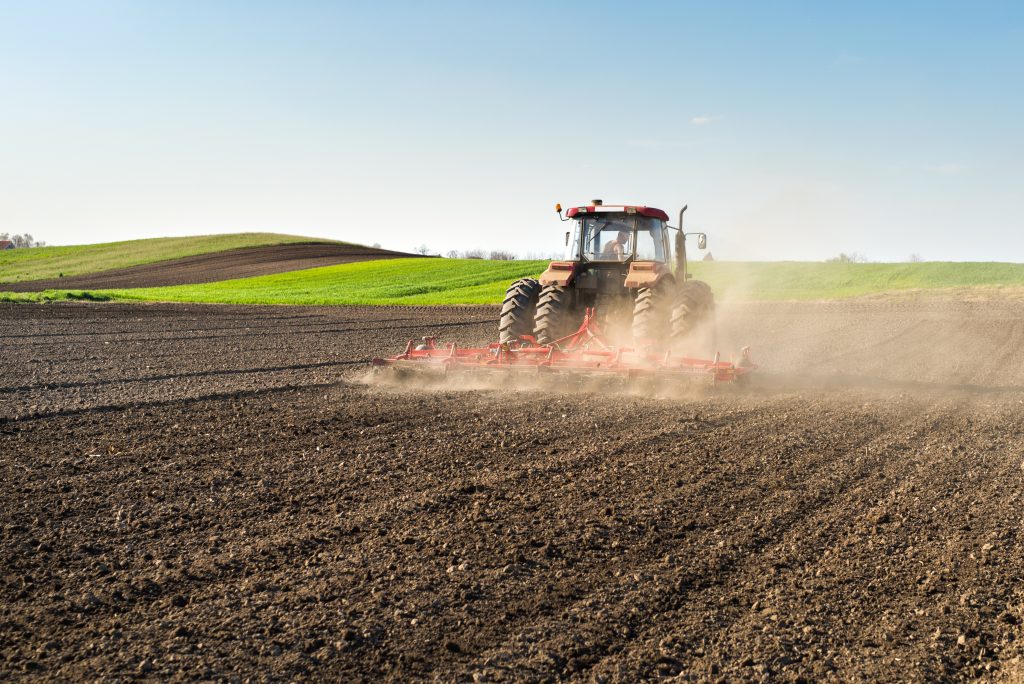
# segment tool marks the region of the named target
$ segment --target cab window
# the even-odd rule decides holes
[[[637,220],[637,226],[635,258],[639,260],[650,261],[666,261],[663,223],[660,219],[640,216]]]

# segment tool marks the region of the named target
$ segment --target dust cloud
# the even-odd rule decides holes
[[[757,303],[726,300],[718,309],[718,334],[725,345],[750,344],[754,360],[762,367],[761,381],[772,381],[779,387],[856,387],[918,393],[933,390],[973,393],[1024,390],[1024,369],[1018,361],[1024,342],[1024,325],[1019,304],[997,300],[969,301],[924,295],[899,299],[877,299],[834,302],[789,302]]]
[[[994,298],[966,300],[950,296],[912,296],[825,302],[747,302],[742,286],[716,293],[715,323],[704,325],[674,354],[710,359],[720,352],[722,360],[738,361],[742,349],[749,346],[751,358],[759,367],[744,390],[762,392],[798,392],[855,389],[920,396],[937,392],[970,395],[1024,392],[1024,364],[1019,363],[1020,350],[1024,347],[1024,307],[1018,302]],[[701,395],[710,390],[700,382],[679,382],[678,378],[630,385],[620,380],[539,376],[536,372],[497,373],[452,374],[449,378],[435,376],[388,378],[386,383],[416,390],[488,390],[565,392],[596,391],[671,397]],[[616,341],[626,337],[626,328],[608,326],[609,336]],[[382,377],[364,378],[368,384],[381,384]]]

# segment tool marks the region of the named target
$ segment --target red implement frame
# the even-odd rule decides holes
[[[712,360],[662,354],[625,347],[612,347],[605,342],[592,308],[587,310],[583,322],[577,332],[542,347],[530,336],[523,336],[519,341],[506,344],[493,343],[483,347],[458,347],[455,343],[442,347],[436,346],[434,337],[424,337],[420,343],[410,339],[403,354],[388,358],[373,358],[372,365],[376,367],[391,367],[432,369],[448,373],[466,370],[484,370],[543,373],[548,372],[635,377],[699,376],[717,383],[732,382],[757,369],[749,358],[749,347],[743,348],[739,362],[722,361],[719,354]]]

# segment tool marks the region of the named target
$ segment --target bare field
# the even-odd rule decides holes
[[[62,278],[5,283],[0,283],[0,291],[21,292],[39,292],[51,289],[109,289],[159,287],[189,284],[196,284],[250,277],[377,259],[408,258],[416,255],[356,245],[310,242],[240,248],[202,254],[124,268]]]
[[[678,402],[637,397],[503,391],[404,391],[362,383],[369,357],[399,352],[406,338],[426,334],[470,344],[495,337],[494,308],[336,308],[121,305],[0,306],[0,343],[5,364],[0,379],[0,678],[99,679],[378,679],[630,681],[678,676],[685,680],[813,680],[928,681],[1020,676],[1024,563],[1020,535],[1024,486],[1024,303],[908,301],[824,304],[755,304],[722,308],[719,339],[725,351],[749,343],[764,373],[747,392],[706,392]]]

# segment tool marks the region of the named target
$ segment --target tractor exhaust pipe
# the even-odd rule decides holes
[[[678,230],[675,240],[676,266],[676,275],[677,281],[680,285],[687,280],[687,264],[685,238],[685,234],[683,224],[684,214],[689,205],[684,205],[679,213]]]

